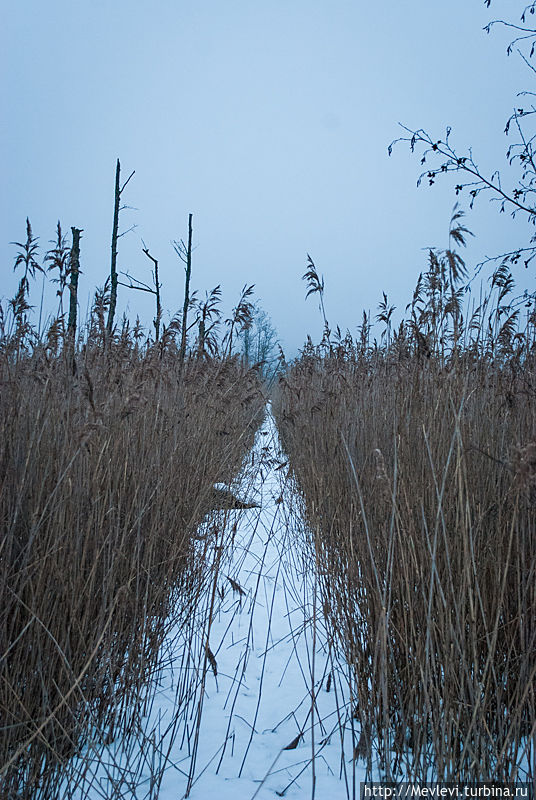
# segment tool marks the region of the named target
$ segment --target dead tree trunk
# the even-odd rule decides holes
[[[189,213],[189,220],[188,243],[186,251],[185,286],[184,303],[183,308],[182,323],[181,338],[179,356],[179,369],[182,373],[186,351],[187,329],[188,331],[187,321],[188,309],[190,301],[190,286],[192,245],[192,221],[193,215]]]
[[[117,261],[117,254],[118,250],[120,202],[122,193],[128,183],[135,173],[134,170],[121,187],[120,182],[120,162],[117,158],[115,183],[114,204],[114,214],[112,235],[111,254],[110,287],[110,301],[107,325],[107,333],[109,337],[112,333],[117,301],[117,288],[118,284]]]
[[[118,286],[117,263],[118,231],[119,221],[120,199],[121,190],[120,189],[120,162],[117,158],[115,184],[114,207],[114,213],[112,237],[111,252],[110,291],[110,301],[107,325],[107,333],[111,335],[115,313],[117,300],[117,284]]]
[[[203,315],[199,322],[199,326],[197,356],[199,359],[203,358],[205,349],[205,320]]]
[[[70,282],[69,287],[70,297],[67,333],[68,340],[74,345],[76,335],[77,313],[77,300],[78,284],[80,268],[80,239],[82,230],[75,227],[71,227],[72,235],[72,245],[70,253]]]
[[[156,297],[156,316],[153,321],[155,328],[155,340],[159,342],[160,326],[162,316],[159,279],[158,268],[158,260],[151,255],[147,247],[143,247],[143,253],[153,262],[154,268],[153,279],[155,288],[154,292]]]

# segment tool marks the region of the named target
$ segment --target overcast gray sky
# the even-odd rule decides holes
[[[517,12],[518,2],[496,0],[488,11],[481,0],[196,0],[85,0],[29,0],[15,4],[3,1],[1,158],[4,190],[0,217],[1,295],[10,296],[17,284],[10,241],[24,239],[27,215],[44,246],[53,236],[57,220],[82,228],[82,317],[87,293],[103,283],[109,270],[115,160],[120,157],[125,176],[137,170],[125,193],[125,203],[136,208],[122,213],[122,228],[138,226],[120,241],[119,267],[143,279],[149,278],[148,263],[141,252],[141,237],[160,261],[165,308],[171,315],[182,303],[183,272],[169,241],[186,236],[188,212],[194,213],[193,286],[203,291],[220,283],[228,304],[234,303],[242,285],[251,283],[291,354],[310,332],[318,340],[322,328],[314,299],[305,302],[302,278],[308,251],[324,275],[326,312],[331,323],[355,331],[363,307],[374,311],[384,289],[398,307],[408,301],[419,272],[426,266],[425,246],[447,247],[448,220],[455,199],[451,182],[416,189],[420,160],[400,146],[389,159],[386,146],[398,135],[398,121],[442,135],[447,124],[453,126],[453,142],[462,149],[472,144],[481,167],[503,166],[507,141],[502,132],[520,89],[527,88],[527,69],[505,54],[505,33],[488,36],[481,29],[491,17]],[[482,199],[467,221],[477,237],[468,254],[472,262],[527,241],[525,224],[513,224]],[[123,290],[118,307],[151,323],[153,308],[142,293]],[[38,285],[32,288],[33,303],[39,300]]]

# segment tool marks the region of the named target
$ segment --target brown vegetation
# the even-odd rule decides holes
[[[366,315],[359,340],[332,335],[328,328],[320,348],[309,344],[280,383],[274,406],[282,438],[303,496],[317,568],[323,585],[324,611],[332,635],[347,657],[355,722],[361,737],[354,756],[366,758],[369,775],[379,766],[387,778],[457,780],[520,779],[536,775],[534,736],[536,729],[536,523],[534,454],[536,445],[536,318],[533,299],[515,306],[512,277],[504,266],[493,275],[490,294],[466,312],[459,281],[465,267],[452,248],[443,253],[431,252],[429,270],[421,276],[406,318],[395,333],[391,330],[392,311],[385,296],[378,317],[384,328],[381,341],[372,343]],[[451,234],[454,241],[464,240],[458,212]]]
[[[104,346],[104,314],[98,299],[87,339],[74,355],[62,343],[61,328],[49,331],[47,344],[36,342],[22,309],[10,333],[3,331],[0,358],[0,738],[0,796],[5,797],[56,797],[61,785],[61,769],[84,752],[78,774],[71,775],[68,789],[73,790],[94,754],[86,744],[136,734],[142,726],[144,687],[158,665],[159,648],[170,625],[188,618],[191,625],[201,591],[220,564],[223,516],[203,538],[195,536],[198,526],[213,508],[213,483],[229,483],[238,471],[264,412],[257,372],[242,367],[236,358],[187,359],[181,377],[176,339],[167,331],[160,343],[143,347],[127,327]],[[196,676],[191,667],[185,685]]]

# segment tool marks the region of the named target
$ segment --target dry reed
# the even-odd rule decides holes
[[[430,271],[420,279],[408,318],[393,336],[389,316],[380,309],[385,328],[381,343],[371,343],[366,316],[359,340],[326,337],[320,348],[309,344],[280,383],[273,403],[280,431],[304,499],[315,558],[322,584],[325,619],[351,667],[350,692],[361,738],[355,744],[355,758],[365,758],[369,775],[426,780],[536,779],[536,682],[536,370],[535,311],[529,299],[525,327],[519,328],[517,314],[504,297],[512,287],[506,274],[492,278],[494,296],[485,298],[465,323],[448,270],[448,261],[431,254]]]
[[[189,618],[215,566],[215,550],[208,536],[198,542],[194,532],[210,510],[214,482],[229,482],[238,470],[262,416],[262,398],[256,372],[244,369],[235,358],[187,361],[179,381],[175,343],[168,341],[143,349],[127,330],[103,347],[96,341],[99,331],[97,315],[93,332],[73,362],[62,349],[46,345],[27,346],[21,327],[2,340],[0,364],[0,523],[0,796],[7,798],[57,797],[67,765],[79,762],[78,773],[70,777],[70,790],[82,778],[92,756],[88,741],[109,741],[140,731],[144,687],[154,672],[171,611],[175,621]]]

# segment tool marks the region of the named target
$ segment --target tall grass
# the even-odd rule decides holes
[[[377,317],[384,327],[380,341],[373,341],[366,314],[358,338],[327,335],[319,348],[308,345],[280,383],[274,403],[279,428],[303,497],[322,588],[325,618],[350,667],[350,688],[357,731],[354,758],[366,760],[368,775],[426,780],[536,779],[536,459],[536,314],[530,297],[522,307],[512,301],[513,281],[503,266],[493,276],[489,293],[465,313],[454,251],[431,252],[429,270],[420,278],[405,319],[394,333],[391,328],[392,311],[385,296]]]
[[[69,791],[83,779],[96,744],[135,734],[142,724],[144,688],[158,665],[158,656],[172,610],[174,622],[190,619],[203,589],[217,565],[216,531],[200,540],[195,529],[212,510],[213,482],[229,482],[238,470],[262,417],[262,395],[255,371],[244,369],[236,358],[187,359],[180,380],[176,344],[168,332],[158,344],[141,347],[137,335],[126,327],[104,346],[103,309],[95,307],[90,332],[73,357],[61,345],[61,331],[50,331],[42,342],[32,338],[22,310],[0,342],[0,796],[8,798],[57,797],[69,764],[80,763],[78,773],[71,774]]]

